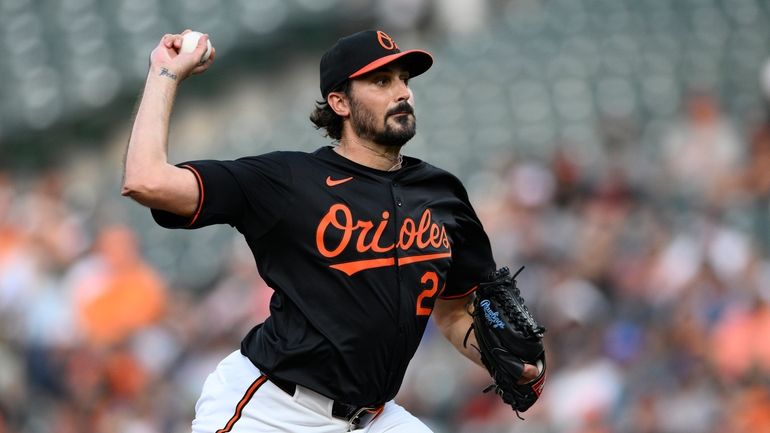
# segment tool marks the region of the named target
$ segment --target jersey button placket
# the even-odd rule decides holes
[[[396,206],[394,209],[393,221],[396,228],[394,241],[397,245],[399,238],[399,229],[401,222],[403,219],[401,212],[398,208],[403,207],[403,202],[399,188],[401,186],[396,182],[391,183],[391,190],[393,199]],[[401,284],[403,284],[403,277],[397,265],[396,270],[398,274],[398,279]],[[394,248],[394,256],[397,263],[400,253],[398,248]]]
[[[405,328],[402,322],[404,307],[401,303],[406,297],[401,293],[405,285],[404,274],[398,265],[399,259],[404,253],[397,246],[394,250],[394,258],[396,263],[395,270],[397,274],[398,294],[398,341],[403,341]],[[399,183],[393,182],[391,186],[392,199],[394,204],[392,221],[396,226],[394,243],[398,245],[400,229],[404,217],[402,192]],[[388,383],[394,381],[398,375],[404,361],[402,352],[399,348],[403,345],[399,343],[393,352],[389,365]]]
[[[398,207],[402,207],[403,203],[402,199],[399,195],[399,194],[398,190],[400,186],[398,182],[394,182],[393,184],[392,182],[393,191],[396,204]]]

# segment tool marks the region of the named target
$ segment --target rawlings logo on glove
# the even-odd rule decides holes
[[[488,282],[480,284],[476,291],[476,297],[473,303],[473,323],[466,336],[464,346],[472,330],[475,334],[482,361],[495,382],[483,391],[493,391],[497,394],[518,413],[526,411],[536,402],[543,390],[546,374],[545,354],[542,340],[545,329],[537,323],[528,310],[514,280],[523,267],[513,277],[507,268],[502,268],[490,275]],[[537,366],[540,374],[530,382],[522,384],[518,383],[524,370],[524,364],[531,364]]]
[[[490,307],[491,302],[485,299],[478,304],[482,307],[485,314],[485,317],[490,326],[501,329],[505,328],[505,324],[499,317],[499,313],[493,311]]]

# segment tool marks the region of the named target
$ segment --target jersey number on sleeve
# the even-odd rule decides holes
[[[422,305],[426,298],[429,299],[436,295],[439,285],[439,279],[437,274],[433,271],[428,271],[421,277],[421,284],[428,286],[418,296],[416,304],[416,316],[429,316],[432,311],[432,307],[426,307]]]

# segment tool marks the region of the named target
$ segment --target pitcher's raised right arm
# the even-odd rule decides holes
[[[123,182],[121,194],[129,197],[147,207],[164,210],[182,216],[190,216],[194,214],[199,202],[199,193],[197,180],[192,172],[168,163],[167,152],[169,122],[177,89],[182,80],[192,75],[205,72],[214,60],[216,50],[212,49],[209,59],[202,63],[199,62],[207,48],[207,35],[201,37],[195,50],[189,53],[179,53],[183,35],[191,30],[186,30],[181,34],[166,34],[151,53],[149,71],[134,121],[125,157]]]

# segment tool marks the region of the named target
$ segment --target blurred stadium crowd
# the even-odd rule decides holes
[[[171,134],[172,159],[228,158],[278,149],[311,150],[326,143],[306,120],[317,93],[317,56],[335,37],[363,27],[382,26],[404,47],[427,46],[438,60],[430,73],[413,81],[420,132],[404,150],[461,176],[491,238],[499,265],[526,266],[520,284],[537,317],[546,325],[551,374],[541,401],[520,420],[494,396],[481,394],[489,379],[485,372],[455,353],[431,326],[396,399],[440,433],[770,433],[770,213],[770,69],[761,70],[770,53],[770,5],[764,0],[526,0],[413,1],[401,0],[184,1],[0,0],[0,22],[8,52],[0,61],[0,351],[0,432],[186,432],[202,382],[220,359],[235,349],[248,328],[265,318],[271,290],[258,276],[246,244],[229,227],[183,232],[158,229],[146,211],[119,197],[120,155],[126,143],[130,109],[146,69],[146,56],[163,33],[190,26],[210,33],[220,58],[207,75],[185,82]],[[106,127],[83,127],[84,119],[105,118]]]

